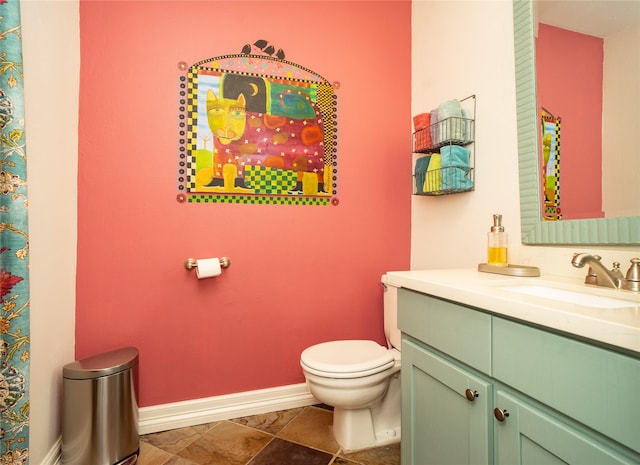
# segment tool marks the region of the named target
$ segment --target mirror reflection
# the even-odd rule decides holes
[[[536,62],[539,152],[542,193],[541,217],[549,221],[560,220],[640,216],[640,152],[635,140],[640,134],[640,1],[536,1]]]

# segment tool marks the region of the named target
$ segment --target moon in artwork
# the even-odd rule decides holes
[[[253,92],[251,95],[252,96],[254,96],[258,94],[259,90],[257,84],[253,83],[249,83],[250,87],[252,88]]]

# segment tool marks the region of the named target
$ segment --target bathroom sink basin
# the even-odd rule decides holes
[[[627,300],[607,297],[593,294],[588,292],[582,292],[541,285],[532,285],[501,286],[502,289],[512,292],[563,302],[590,307],[606,309],[627,308],[636,305],[635,302]]]

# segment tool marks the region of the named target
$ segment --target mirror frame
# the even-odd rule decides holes
[[[535,33],[534,0],[513,0],[517,125],[522,243],[532,245],[636,245],[640,244],[640,216],[554,221],[543,221],[541,212],[540,164],[538,160],[538,129],[535,56]]]

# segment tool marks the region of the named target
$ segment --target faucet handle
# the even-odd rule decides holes
[[[626,279],[636,281],[640,281],[640,258],[636,257],[635,257],[630,260],[631,264],[626,274]]]
[[[585,284],[588,284],[597,285],[597,275],[595,271],[593,270],[591,266],[589,266],[586,277],[585,278]],[[601,260],[601,256],[597,255],[593,255],[593,258],[599,261]]]
[[[621,281],[621,288],[635,292],[640,292],[640,258],[635,257],[630,260],[631,264],[626,274],[626,278]]]
[[[611,271],[611,274],[616,278],[620,279],[620,280],[624,279],[624,276],[620,268],[620,263],[616,261],[613,262],[613,267]]]

